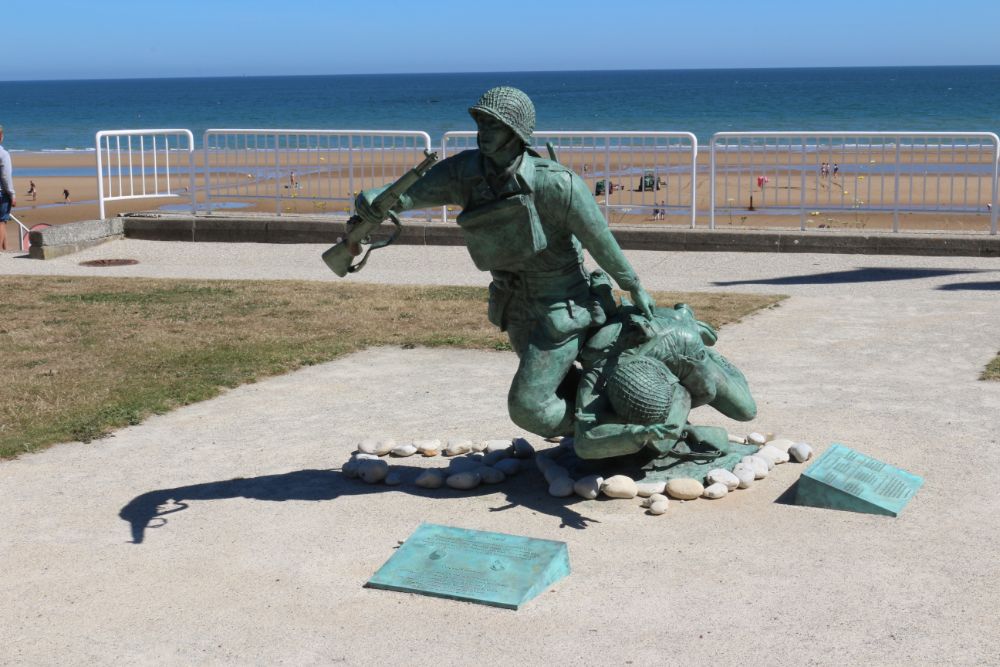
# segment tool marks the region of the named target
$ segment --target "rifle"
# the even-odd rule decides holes
[[[384,247],[394,242],[401,231],[401,224],[398,217],[391,209],[395,206],[406,191],[425,175],[438,159],[437,154],[424,149],[425,159],[378,195],[371,204],[371,209],[379,217],[377,222],[366,221],[356,214],[347,221],[345,237],[340,238],[336,244],[323,253],[322,258],[328,267],[340,277],[359,271],[365,265],[372,250]],[[387,218],[397,225],[390,237],[382,241],[372,242],[369,235]],[[369,246],[362,259],[356,264],[352,263],[353,258],[361,254],[363,245]]]

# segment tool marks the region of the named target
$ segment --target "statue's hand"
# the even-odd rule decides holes
[[[656,305],[655,302],[640,284],[636,283],[634,287],[630,291],[633,302],[643,313],[647,317],[652,319],[653,315],[653,309]]]
[[[355,199],[355,214],[367,223],[379,223],[384,219],[373,209],[370,191],[361,191]]]

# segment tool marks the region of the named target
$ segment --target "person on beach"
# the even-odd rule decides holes
[[[832,169],[832,173],[835,178],[838,175],[839,171],[839,167],[838,163],[833,163]]]
[[[490,272],[488,319],[506,333],[520,362],[508,394],[508,412],[514,424],[543,437],[572,435],[577,375],[574,365],[589,330],[603,325],[608,318],[605,300],[596,295],[610,293],[611,278],[630,294],[637,308],[651,316],[655,305],[620,248],[589,189],[580,176],[556,161],[544,159],[530,147],[536,118],[533,104],[525,93],[512,87],[498,87],[488,90],[469,111],[478,126],[477,149],[464,151],[439,162],[401,197],[395,212],[457,204],[463,208],[457,219],[476,267]],[[357,215],[373,223],[381,217],[372,210],[372,202],[384,188],[363,191],[356,200]],[[588,272],[584,266],[583,249],[587,250],[604,271]]]
[[[32,179],[29,183],[28,195],[31,196],[33,202],[37,199],[37,191],[35,182]]]
[[[17,206],[12,171],[12,166],[10,154],[2,145],[4,137],[4,128],[0,124],[0,251],[7,251],[7,223],[11,216],[11,209]]]
[[[64,189],[63,192],[64,200],[64,204],[66,204],[70,203],[70,193],[68,189]]]

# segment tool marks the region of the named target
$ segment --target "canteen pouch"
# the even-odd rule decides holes
[[[533,199],[530,195],[520,194],[490,202],[475,209],[464,211],[456,219],[462,229],[470,255],[476,267],[484,271],[514,267],[545,249],[547,244]]]

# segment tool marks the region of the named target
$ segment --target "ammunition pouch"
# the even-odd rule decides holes
[[[458,216],[457,221],[463,232],[470,255],[477,268],[484,271],[488,270],[513,268],[545,249],[548,245],[532,195],[520,194],[493,201],[476,208],[464,211]]]

